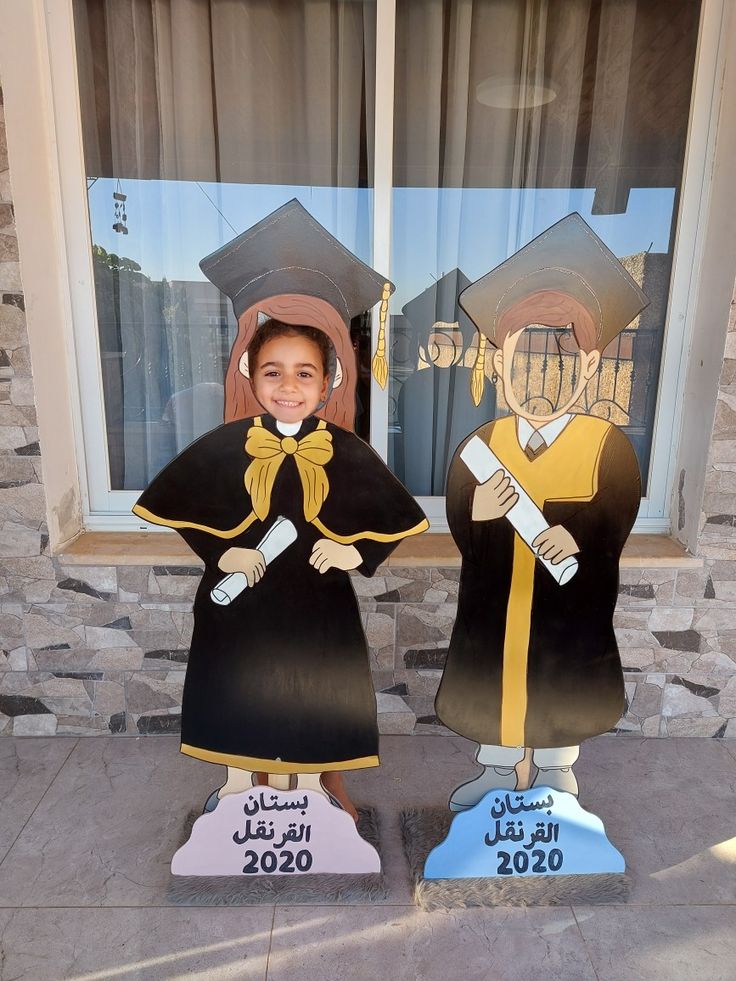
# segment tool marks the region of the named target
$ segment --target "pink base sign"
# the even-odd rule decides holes
[[[170,868],[174,875],[197,876],[221,875],[226,876],[373,873],[380,871],[380,859],[376,850],[358,834],[354,821],[346,812],[331,804],[322,793],[306,790],[282,791],[266,786],[223,797],[214,811],[202,815],[195,821],[190,838],[174,855]]]

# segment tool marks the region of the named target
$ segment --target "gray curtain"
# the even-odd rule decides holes
[[[631,178],[636,176],[637,186],[675,186],[679,181],[690,96],[701,0],[444,0],[404,0],[397,4],[397,36],[394,181],[399,187],[596,187],[596,209],[600,214],[624,212]],[[543,87],[553,94],[551,101],[534,104]],[[504,81],[519,88],[504,104]]]
[[[372,157],[372,126],[366,126],[366,115],[372,116],[373,68],[375,56],[375,4],[349,0],[257,0],[234,3],[227,0],[75,0],[75,18],[87,172],[96,176],[355,187],[370,183],[369,162]]]

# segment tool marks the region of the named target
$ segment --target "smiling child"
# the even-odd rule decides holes
[[[206,565],[194,606],[194,626],[182,705],[182,753],[228,767],[227,782],[207,801],[210,810],[221,796],[249,788],[258,773],[268,774],[272,786],[300,786],[321,791],[320,775],[379,765],[376,708],[367,646],[349,570],[371,576],[400,540],[429,526],[417,504],[374,451],[353,433],[329,420],[336,406],[343,417],[345,396],[336,393],[356,375],[347,327],[351,317],[375,303],[385,292],[385,282],[346,250],[293,201],[202,262],[203,271],[233,299],[239,327],[226,382],[226,403],[249,407],[252,413],[230,422],[197,440],[162,471],[141,497],[134,510],[148,521],[175,528]],[[296,539],[268,564],[258,545],[281,516],[293,523]],[[210,596],[225,574],[243,572],[249,584],[230,604],[218,606]]]

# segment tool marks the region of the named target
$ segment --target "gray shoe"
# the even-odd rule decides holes
[[[515,790],[517,785],[517,777],[516,770],[512,767],[496,767],[488,766],[474,779],[461,785],[454,790],[449,800],[449,810],[458,811],[469,809],[476,805],[487,793],[494,789],[509,790]]]
[[[202,814],[209,813],[215,810],[219,803],[219,788],[210,794],[205,803]]]
[[[571,794],[578,798],[579,790],[578,783],[574,773],[572,767],[555,768],[539,769],[537,775],[532,783],[532,787],[544,786],[548,786],[554,790]]]
[[[341,810],[344,810],[343,806],[337,798],[328,790],[323,786],[322,790],[326,797],[327,797],[331,804]]]

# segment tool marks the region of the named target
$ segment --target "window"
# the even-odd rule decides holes
[[[639,456],[647,492],[647,528],[666,529],[668,457],[654,460],[653,442],[665,420],[656,423],[662,359],[678,335],[666,328],[674,256],[682,248],[683,284],[695,236],[678,240],[701,0],[402,0],[395,6],[386,0],[196,1],[181,6],[154,0],[74,0],[74,23],[97,324],[78,324],[91,525],[128,512],[137,492],[170,457],[222,419],[222,381],[234,327],[229,304],[201,275],[197,261],[294,195],[357,255],[389,274],[398,287],[391,304],[389,382],[385,392],[369,380],[370,321],[359,317],[352,327],[363,380],[358,425],[442,529],[444,480],[449,458],[461,437],[505,408],[487,369],[477,406],[469,394],[477,347],[476,331],[457,306],[457,293],[562,216],[577,209],[623,261],[653,300],[650,306],[606,352],[599,379],[583,409],[609,417],[627,431]],[[566,383],[569,359],[554,332],[539,330],[523,355],[529,400],[553,400]],[[374,242],[390,242],[390,269],[374,258]],[[697,196],[698,167],[690,167],[687,178]],[[393,87],[379,84],[388,64]],[[690,150],[705,161],[705,143]]]
[[[398,5],[394,135],[393,273],[398,289],[394,310],[389,437],[389,458],[397,474],[416,495],[442,495],[449,457],[463,436],[506,407],[491,381],[490,357],[486,359],[485,384],[477,405],[470,396],[478,334],[455,302],[458,292],[571,211],[580,212],[651,298],[651,304],[607,350],[596,382],[588,387],[580,410],[603,416],[624,428],[637,452],[646,491],[687,133],[700,6],[696,0],[567,0],[563,3],[490,1],[436,4],[408,0]],[[561,392],[569,391],[576,358],[565,352],[560,332],[539,329],[514,367],[524,378],[526,405],[555,406]]]
[[[294,196],[358,255],[371,261],[370,189],[375,6],[339,0],[236,4],[207,0],[186,4],[75,0],[75,30],[103,392],[109,491],[140,491],[186,444],[223,422],[223,378],[236,328],[230,304],[199,270],[199,260]],[[370,342],[368,318],[358,318],[352,329],[357,353],[368,363]],[[367,411],[359,415],[358,432],[368,437]]]

